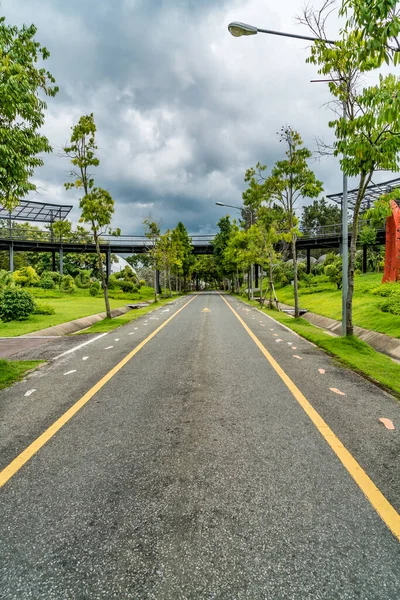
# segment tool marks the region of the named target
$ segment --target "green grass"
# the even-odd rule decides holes
[[[27,288],[38,302],[52,306],[55,310],[55,315],[31,315],[29,318],[22,321],[14,321],[5,323],[0,321],[0,337],[7,337],[18,336],[26,334],[83,317],[96,314],[105,311],[104,300],[102,295],[97,297],[91,297],[87,289],[79,289],[73,294],[64,294],[57,290],[45,290],[38,288]],[[112,309],[120,307],[130,303],[149,300],[153,297],[154,293],[153,288],[143,287],[138,294],[132,294],[117,292],[111,292],[110,305]]]
[[[146,307],[139,309],[135,309],[125,314],[113,319],[105,319],[96,323],[89,328],[76,333],[78,334],[75,335],[91,333],[101,333],[113,330],[134,320],[143,315],[155,310],[157,308],[166,304],[177,297],[173,295],[173,298],[160,299],[156,304],[152,304]]]
[[[312,342],[337,359],[342,364],[366,376],[396,396],[400,399],[400,365],[394,362],[387,356],[376,351],[367,344],[355,337],[334,337],[314,326],[303,318],[296,319],[282,312],[263,308],[262,310],[277,321],[285,325],[306,339]],[[241,298],[248,304],[259,307],[258,302],[250,302]]]
[[[358,326],[398,338],[400,338],[400,316],[382,312],[378,307],[384,301],[382,297],[363,292],[365,288],[381,285],[382,273],[369,273],[364,275],[360,275],[355,278],[355,292],[353,298],[353,323]],[[307,288],[300,288],[300,306],[314,313],[329,317],[341,321],[341,307],[342,297],[341,290],[336,290],[334,284],[324,284],[324,291],[307,293]],[[293,287],[289,285],[276,291],[279,301],[285,304],[293,305]]]
[[[9,386],[15,382],[21,380],[28,371],[34,369],[44,361],[7,361],[0,358],[0,389],[3,389]]]

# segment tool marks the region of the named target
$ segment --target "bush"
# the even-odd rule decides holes
[[[132,292],[137,291],[137,287],[135,286],[133,282],[124,280],[118,280],[117,284],[120,289],[124,292]]]
[[[54,289],[56,286],[54,280],[45,273],[44,277],[43,275],[40,281],[40,287],[44,289]]]
[[[82,289],[86,289],[90,288],[91,284],[90,278],[91,272],[90,270],[81,270],[83,271],[79,271],[74,280],[77,287]]]
[[[140,279],[139,284],[140,287],[142,287],[146,285],[146,281],[144,279]]]
[[[98,295],[100,291],[101,287],[99,282],[98,281],[94,281],[89,289],[89,291],[90,295],[94,297]]]
[[[50,271],[45,271],[42,273],[42,277],[46,277],[45,276],[50,278],[54,281],[56,285],[59,284],[60,284],[62,275],[58,272]]]
[[[23,267],[13,273],[13,276],[15,283],[21,286],[31,286],[33,287],[39,285],[40,279],[37,273],[33,267],[27,266],[29,267]]]
[[[73,277],[70,275],[66,275],[62,277],[61,284],[61,288],[60,288],[62,292],[71,294],[75,292],[76,288]]]
[[[8,288],[8,289],[4,290],[0,296],[0,318],[4,321],[21,320],[30,316],[35,311],[35,304],[32,296],[26,290]]]
[[[378,295],[382,297],[388,297],[392,295],[393,294],[400,294],[400,284],[395,282],[391,282],[389,283],[385,283],[371,289],[370,292],[374,295]]]
[[[385,299],[383,302],[380,307],[383,312],[391,313],[391,314],[395,315],[400,316],[400,295],[396,294],[393,294]]]
[[[12,273],[8,271],[0,269],[0,291],[7,287],[11,287],[15,284]]]
[[[44,315],[51,315],[55,314],[55,310],[52,306],[47,304],[35,303],[35,307],[34,312],[33,314]]]

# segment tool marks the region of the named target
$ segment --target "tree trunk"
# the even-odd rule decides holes
[[[270,252],[269,269],[269,289],[270,287],[269,293],[270,291],[269,303],[271,310],[273,307],[273,271],[272,252]]]
[[[111,313],[108,295],[108,286],[104,272],[103,267],[103,262],[97,232],[93,227],[93,232],[95,241],[96,249],[98,260],[98,265],[101,277],[103,292],[105,304],[107,318],[111,318]]]
[[[355,268],[356,248],[358,232],[359,213],[361,204],[365,194],[365,191],[371,180],[373,173],[363,173],[360,178],[359,188],[356,202],[354,207],[353,216],[352,234],[351,238],[348,267],[348,289],[346,303],[346,336],[350,336],[354,334],[354,330],[352,316],[352,304],[354,289],[354,274]]]
[[[168,278],[169,292],[169,296],[172,297],[172,291],[171,272],[169,268],[168,269]]]
[[[260,281],[260,307],[262,308],[264,303],[263,292],[263,266],[264,265],[260,264],[260,277],[259,275]]]
[[[167,271],[165,267],[164,270],[164,298],[167,298]]]
[[[295,317],[298,318],[299,316],[299,309],[298,286],[298,271],[297,267],[296,244],[296,237],[293,233],[292,238],[292,254],[293,258],[294,280],[294,295],[295,313]]]

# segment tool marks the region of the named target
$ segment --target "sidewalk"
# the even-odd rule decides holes
[[[381,333],[376,332],[355,326],[354,331],[355,335],[368,344],[377,351],[385,354],[399,362],[400,360],[400,339],[391,337]],[[335,335],[340,336],[341,334],[341,322],[330,318],[313,313],[307,312],[301,316],[312,324],[328,331]],[[282,310],[290,310],[294,311],[294,307],[280,303],[278,304]]]

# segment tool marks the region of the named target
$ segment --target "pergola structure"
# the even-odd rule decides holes
[[[0,219],[8,221],[10,243],[9,241],[9,251],[10,271],[14,271],[14,245],[12,233],[12,225],[14,221],[25,221],[47,223],[51,225],[56,221],[64,220],[69,214],[73,207],[72,205],[59,205],[51,203],[30,201],[31,200],[21,200],[18,205],[10,211],[0,204]],[[53,251],[53,270],[55,270],[55,251]],[[62,273],[62,252],[60,255],[60,269]]]
[[[52,223],[57,220],[64,220],[68,215],[73,207],[70,205],[60,205],[49,203],[37,202],[26,200],[21,200],[18,206],[10,211],[3,206],[0,205],[0,219],[11,221],[24,221],[39,222]]]
[[[376,200],[382,195],[390,192],[394,189],[400,187],[400,178],[396,178],[391,180],[377,184],[370,184],[367,188],[362,204],[364,206],[370,207],[371,203]],[[348,191],[348,205],[354,207],[358,192],[358,187]],[[341,205],[343,192],[327,195],[327,198]]]

